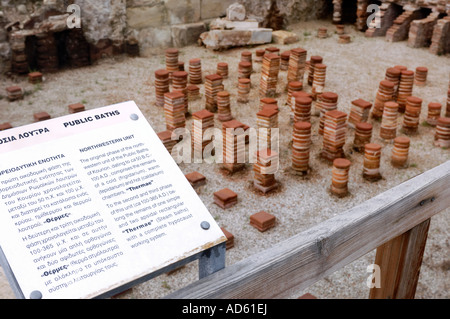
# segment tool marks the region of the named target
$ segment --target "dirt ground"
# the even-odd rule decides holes
[[[374,126],[373,141],[382,145],[381,171],[384,179],[371,184],[362,178],[362,155],[351,150],[354,133],[352,129],[347,130],[346,156],[352,161],[349,184],[350,195],[340,199],[330,194],[328,190],[331,180],[331,166],[320,159],[322,137],[317,133],[318,117],[312,117],[313,131],[311,157],[311,173],[306,179],[293,175],[290,168],[292,125],[286,103],[286,71],[280,71],[278,87],[280,142],[280,168],[276,175],[281,190],[265,196],[254,191],[251,185],[253,176],[250,164],[241,172],[230,175],[224,174],[219,164],[178,164],[184,173],[198,171],[206,176],[208,183],[199,190],[199,195],[219,225],[225,228],[235,236],[235,247],[227,251],[226,264],[230,265],[251,255],[268,248],[312,226],[317,224],[450,159],[450,151],[433,146],[434,128],[424,124],[428,102],[440,102],[445,107],[449,83],[450,57],[431,55],[426,48],[410,49],[405,42],[389,43],[383,38],[367,38],[348,24],[345,29],[352,37],[351,44],[338,44],[338,37],[332,24],[326,21],[311,21],[290,26],[290,30],[298,34],[301,41],[288,45],[278,45],[280,52],[300,46],[308,51],[308,56],[320,55],[327,66],[325,90],[337,93],[339,97],[338,109],[349,113],[352,100],[360,98],[373,102],[378,88],[387,68],[396,65],[404,65],[413,70],[420,65],[429,69],[427,86],[415,87],[413,94],[423,99],[419,133],[412,137],[408,169],[394,169],[390,163],[392,144],[379,139],[379,122],[370,121]],[[46,74],[43,84],[33,85],[27,83],[26,77],[0,78],[0,88],[15,84],[21,85],[26,91],[25,99],[8,103],[5,91],[0,91],[0,123],[9,122],[15,127],[33,122],[33,113],[46,110],[53,118],[68,114],[67,105],[80,102],[90,109],[130,100],[136,102],[156,132],[165,130],[163,109],[154,105],[154,71],[165,67],[164,53],[156,49],[153,56],[134,58],[119,56],[104,59],[91,66],[77,69],[69,69],[53,74]],[[431,225],[417,291],[416,299],[450,298],[449,251],[450,209],[432,217]],[[228,62],[231,76],[224,81],[225,89],[231,93],[232,113],[235,118],[251,127],[256,127],[256,115],[259,105],[258,91],[261,65],[254,62],[251,97],[248,104],[237,103],[237,69],[241,51],[272,46],[268,45],[250,48],[237,48],[222,52],[214,52],[203,47],[193,46],[180,49],[180,60],[185,61],[187,67],[190,58],[201,57],[203,75],[215,73],[217,62]],[[365,283],[368,277],[367,266],[374,263],[374,251],[304,290],[293,292],[291,299],[308,292],[320,298],[367,298],[369,291]],[[197,263],[193,262],[172,274],[165,274],[135,287],[116,298],[159,298],[187,285],[197,279]],[[262,234],[248,224],[249,215],[263,210],[277,216],[277,226]],[[213,193],[227,186],[239,194],[238,204],[224,211],[213,203]],[[0,272],[0,298],[15,298],[4,275]],[[201,99],[190,103],[191,113],[204,108],[204,88],[201,84]],[[327,26],[330,36],[324,40],[315,37],[318,26]],[[215,126],[221,128],[221,123],[216,119]],[[311,87],[306,85],[304,89],[311,92]],[[399,128],[398,135],[403,135]],[[402,115],[399,121],[401,127]]]

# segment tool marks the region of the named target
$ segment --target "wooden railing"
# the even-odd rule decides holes
[[[413,298],[415,293],[430,220],[432,216],[450,207],[450,160],[389,190],[355,207],[286,240],[269,249],[238,262],[197,281],[165,297],[167,298],[279,298],[288,297],[290,289],[303,290],[319,280],[377,248],[375,263],[381,268],[381,288],[371,288],[369,298]]]

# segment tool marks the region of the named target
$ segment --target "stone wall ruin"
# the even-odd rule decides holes
[[[248,18],[256,20],[262,28],[282,29],[293,23],[314,19],[331,19],[336,24],[353,24],[368,37],[385,36],[388,41],[406,41],[411,47],[429,47],[433,54],[444,54],[450,52],[450,30],[450,1],[442,0],[303,0],[0,0],[0,73],[11,71],[18,73],[24,73],[34,69],[44,69],[51,71],[67,66],[80,66],[87,65],[102,57],[120,53],[148,55],[158,48],[181,47],[197,43],[200,35],[208,30],[211,22],[226,15],[226,9],[232,4],[237,2],[245,6]],[[71,4],[77,4],[81,9],[82,29],[69,29],[66,24],[67,8]],[[370,3],[380,5],[381,29],[367,29],[367,7]]]

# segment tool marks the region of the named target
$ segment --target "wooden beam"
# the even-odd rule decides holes
[[[384,244],[377,249],[375,260],[375,264],[380,267],[380,288],[370,288],[369,299],[413,299],[415,295],[417,285],[428,233],[430,223],[430,219],[427,220],[416,226],[410,230]]]
[[[450,160],[373,198],[353,208],[284,241],[271,248],[234,264],[173,293],[165,298],[279,298],[288,297],[291,289],[303,290],[319,280],[375,249],[390,240],[404,233],[450,206]]]

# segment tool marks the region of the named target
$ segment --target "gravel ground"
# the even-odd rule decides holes
[[[379,122],[374,122],[373,142],[383,144],[381,167],[383,179],[375,183],[366,182],[362,177],[362,155],[351,151],[354,132],[349,128],[345,149],[347,157],[352,161],[349,184],[350,195],[339,200],[327,191],[331,182],[331,166],[320,159],[322,137],[317,134],[318,117],[313,117],[313,146],[311,152],[311,174],[305,178],[293,175],[290,169],[290,146],[292,127],[285,101],[286,71],[280,71],[279,83],[280,168],[276,175],[281,187],[278,191],[264,196],[255,192],[251,186],[253,175],[249,164],[243,171],[230,175],[224,173],[219,164],[178,164],[184,173],[198,171],[206,176],[208,183],[197,192],[220,226],[224,227],[235,236],[235,247],[227,251],[226,264],[230,265],[251,255],[268,248],[312,226],[336,215],[368,199],[450,159],[449,150],[433,147],[434,128],[421,124],[418,135],[412,137],[408,169],[394,169],[390,163],[391,144],[379,139]],[[352,100],[360,98],[373,102],[378,88],[387,68],[396,65],[404,65],[413,70],[418,66],[426,66],[430,70],[426,87],[414,87],[413,94],[423,99],[422,124],[426,115],[426,105],[433,101],[445,104],[450,72],[450,57],[431,55],[426,48],[414,49],[407,47],[406,42],[388,43],[382,38],[367,39],[352,26],[346,26],[346,30],[352,37],[351,44],[338,44],[333,24],[325,21],[313,21],[291,25],[290,30],[298,34],[301,41],[290,45],[279,45],[281,51],[301,46],[308,51],[308,58],[312,55],[321,55],[327,67],[326,90],[339,94],[339,110],[349,113]],[[33,113],[45,110],[54,117],[68,114],[67,105],[80,102],[90,109],[134,99],[156,132],[165,130],[163,110],[154,106],[153,71],[165,67],[163,51],[156,50],[151,57],[130,58],[122,56],[104,59],[92,66],[45,75],[45,81],[40,85],[27,84],[26,78],[0,78],[0,87],[19,84],[27,91],[23,101],[9,102],[4,98],[0,100],[0,123],[9,122],[15,127],[33,122]],[[450,210],[446,210],[432,218],[416,298],[450,298],[449,224]],[[202,59],[203,75],[215,73],[217,62],[229,62],[230,77],[224,81],[225,87],[231,94],[233,116],[250,127],[256,127],[256,114],[259,104],[258,90],[261,64],[254,63],[251,98],[248,104],[237,103],[237,66],[241,51],[250,49],[238,48],[222,52],[214,52],[198,46],[180,48],[180,59],[188,64],[189,59],[197,57]],[[365,282],[369,274],[365,268],[374,262],[375,255],[373,251],[303,291],[293,292],[291,299],[308,292],[320,298],[367,298],[369,292]],[[171,275],[166,274],[135,287],[116,298],[159,298],[187,285],[197,279],[197,262],[192,262]],[[248,224],[249,215],[264,210],[277,216],[277,226],[262,234]],[[227,186],[239,194],[238,204],[224,211],[213,203],[213,193]],[[2,272],[0,272],[0,298],[15,298]],[[318,26],[328,26],[330,36],[327,40],[314,37]],[[191,113],[204,108],[203,85],[201,87],[202,99],[190,103]],[[216,120],[216,127],[221,127],[220,121]],[[311,91],[307,85],[304,90]]]

